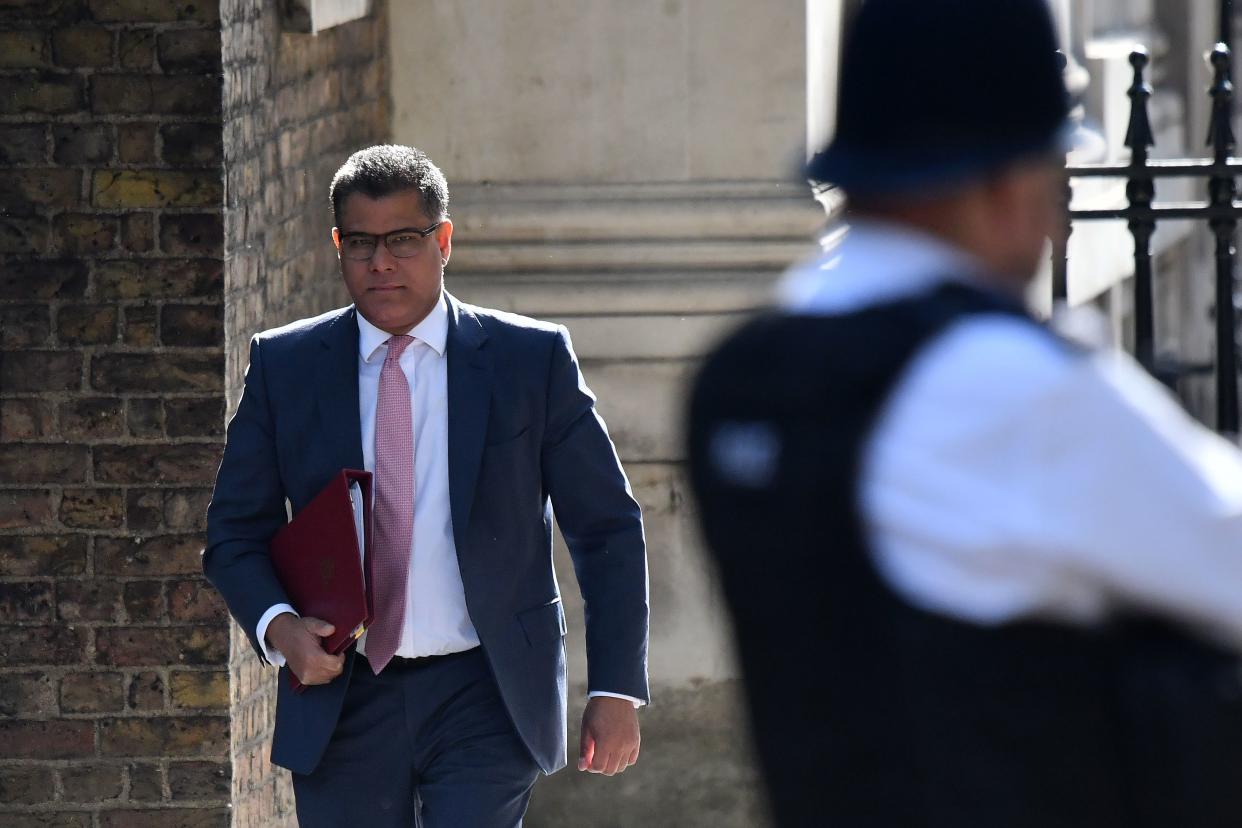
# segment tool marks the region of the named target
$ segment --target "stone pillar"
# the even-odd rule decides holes
[[[651,568],[653,706],[643,712],[643,759],[622,778],[609,780],[568,770],[538,784],[529,821],[542,826],[597,824],[753,826],[765,820],[745,735],[727,623],[711,571],[697,538],[682,466],[681,426],[688,378],[707,347],[746,314],[768,301],[772,280],[794,260],[813,251],[813,232],[825,219],[799,175],[808,139],[808,98],[824,101],[825,84],[808,87],[807,45],[834,42],[831,30],[808,34],[806,0],[781,0],[760,6],[735,0],[575,0],[571,2],[430,0],[391,8],[393,138],[422,148],[444,168],[453,193],[454,255],[447,274],[448,289],[466,300],[566,323],[646,516]],[[570,617],[571,754],[586,688],[581,605],[565,553],[557,549],[558,572]],[[815,1],[812,18],[835,21],[832,10]],[[813,132],[823,136],[828,119],[817,118]],[[814,67],[836,59],[817,52]]]
[[[377,2],[370,17],[314,34],[284,33],[277,0],[224,0],[221,4],[225,72],[223,122],[226,192],[224,216],[226,386],[230,413],[236,406],[242,387],[250,337],[259,331],[348,304],[330,238],[332,222],[327,189],[332,175],[352,150],[386,140],[388,132],[384,4]],[[277,671],[262,665],[239,628],[232,624],[232,739],[234,827],[268,828],[295,824],[289,773],[269,764]]]
[[[228,635],[221,602],[200,576],[203,516],[220,448],[224,409],[222,294],[219,22],[214,1],[150,3],[143,0],[17,0],[0,4],[0,823],[11,826],[225,826],[229,817]]]

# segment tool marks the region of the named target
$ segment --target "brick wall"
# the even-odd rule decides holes
[[[332,174],[352,150],[386,140],[388,134],[385,13],[381,2],[371,17],[314,35],[281,33],[276,0],[222,0],[221,7],[224,51],[225,271],[226,388],[231,410],[240,395],[250,336],[257,331],[347,304],[329,235],[332,224],[326,193]],[[234,823],[239,826],[293,825],[289,774],[268,764],[275,695],[275,670],[262,667],[238,629],[232,631],[233,730],[232,735]]]
[[[229,820],[228,636],[221,603],[198,574],[204,510],[218,457],[225,406],[219,17],[216,0],[7,0],[0,4],[0,822],[7,826],[221,826]]]

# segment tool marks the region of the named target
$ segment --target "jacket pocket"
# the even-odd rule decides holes
[[[550,602],[521,611],[517,615],[517,619],[522,628],[529,645],[533,647],[542,642],[556,641],[566,635],[567,627],[561,600],[558,596]]]

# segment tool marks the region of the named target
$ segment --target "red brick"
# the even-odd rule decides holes
[[[154,348],[158,343],[158,310],[154,305],[144,304],[125,306],[123,310],[122,340],[126,345],[145,348]]]
[[[139,445],[120,446],[102,445],[95,448],[95,481],[100,482],[137,484],[166,483],[213,483],[223,446],[214,444]]]
[[[228,799],[230,795],[231,767],[226,763],[187,761],[169,762],[167,771],[169,788],[173,799],[207,800],[212,799]]]
[[[47,665],[80,663],[84,660],[86,633],[82,628],[59,626],[0,627],[0,662],[9,665]]]
[[[11,165],[44,164],[47,160],[47,126],[43,124],[0,124],[0,164]]]
[[[34,581],[30,582],[0,582],[0,619],[4,619],[6,623],[35,621],[50,622],[52,601],[51,584],[45,581]]]
[[[111,261],[100,263],[96,271],[96,290],[100,299],[221,298],[223,290],[223,262],[219,259],[169,259],[156,261]]]
[[[119,221],[117,217],[94,214],[76,213],[66,213],[56,216],[53,222],[53,230],[59,252],[71,255],[97,255],[114,250],[119,230]]]
[[[119,799],[123,789],[123,770],[121,766],[110,764],[82,764],[69,766],[59,770],[64,792],[64,801],[78,803],[91,804]]]
[[[212,495],[212,490],[208,488],[200,489],[182,489],[166,490],[163,502],[163,522],[168,529],[176,531],[206,530],[206,511]]]
[[[178,828],[228,828],[230,821],[230,811],[222,808],[210,810],[193,809],[162,808],[150,810],[108,810],[100,812],[100,828],[167,828],[174,825]]]
[[[78,170],[50,168],[46,169],[24,168],[10,171],[0,170],[0,208],[23,210],[34,207],[47,209],[68,208],[77,205],[80,200],[82,175]]]
[[[98,207],[118,209],[181,207],[210,207],[222,203],[222,181],[218,170],[191,171],[185,170],[98,170],[92,176],[92,204]]]
[[[173,77],[151,74],[95,74],[91,81],[91,109],[96,114],[126,114],[135,115],[158,114],[189,115],[215,114],[219,112],[222,92],[220,77],[190,75]]]
[[[56,681],[44,671],[36,673],[0,673],[0,717],[48,718],[59,715],[57,700]]]
[[[4,216],[0,210],[0,253],[9,254],[43,254],[47,251],[50,237],[48,218],[39,216],[34,217]],[[3,93],[2,80],[0,77],[0,97]]]
[[[29,350],[6,353],[0,363],[0,387],[9,392],[38,391],[71,391],[81,387],[83,368],[83,359],[81,351],[41,351]]]
[[[9,805],[27,805],[53,801],[55,794],[54,781],[51,767],[38,767],[5,766],[0,768],[0,802]]]
[[[95,164],[110,161],[114,148],[111,126],[103,124],[65,124],[53,126],[54,157],[57,162],[63,164]]]
[[[91,824],[91,817],[89,813],[77,812],[60,812],[41,811],[32,813],[5,813],[5,819],[4,828],[88,828]]]
[[[228,610],[218,592],[206,580],[200,579],[173,581],[169,586],[169,618],[174,621],[217,621],[224,623],[228,617]]]
[[[84,11],[84,0],[4,0],[0,5],[0,20],[14,20],[45,21],[82,18]]]
[[[45,305],[0,305],[0,347],[11,349],[46,346],[50,337],[50,308]]]
[[[131,576],[150,576],[196,574],[202,572],[201,553],[203,542],[201,535],[166,535],[145,539],[111,538],[100,537],[96,539],[95,564],[97,573]]]
[[[222,129],[218,123],[174,123],[160,126],[159,130],[163,140],[164,161],[171,164],[194,166],[218,165],[223,157]]]
[[[128,213],[122,217],[122,245],[126,250],[138,253],[149,252],[153,250],[155,245],[155,222],[153,213]]]
[[[32,490],[0,490],[0,529],[50,527],[55,521],[54,494],[51,490],[42,489]],[[6,536],[4,543],[10,542]]]
[[[148,489],[130,488],[127,494],[126,516],[127,528],[133,532],[149,534],[156,533],[162,528],[164,493],[162,489]]]
[[[133,710],[143,711],[162,710],[166,708],[165,697],[165,684],[161,673],[153,671],[143,671],[132,676],[127,693],[128,707]]]
[[[122,710],[124,704],[123,683],[124,677],[121,673],[111,672],[93,672],[89,673],[69,673],[61,681],[61,709],[68,713],[87,713],[116,712]]]
[[[0,114],[65,114],[80,111],[84,107],[83,85],[80,76],[47,72],[40,72],[10,76],[0,76]]]
[[[57,64],[67,68],[90,67],[96,68],[110,66],[113,62],[114,33],[107,29],[96,27],[76,27],[53,29],[53,53]]]
[[[229,690],[229,676],[227,671],[215,671],[209,672],[174,670],[171,674],[171,695],[174,708],[202,710],[211,709],[228,710],[230,701]]]
[[[0,442],[13,442],[55,436],[57,432],[53,406],[49,401],[29,398],[0,399]],[[193,416],[186,418],[193,422]]]
[[[57,124],[52,130],[53,157],[59,164],[102,164],[112,159],[112,127],[106,124]]]
[[[47,721],[0,721],[0,757],[7,759],[39,760],[58,759],[68,759],[92,755],[94,751],[94,725],[91,721],[71,720],[51,720]]]
[[[134,763],[127,766],[127,771],[130,782],[128,798],[130,802],[161,802],[163,798],[163,779],[159,764]]]
[[[156,131],[156,125],[148,122],[123,123],[117,126],[118,140],[118,154],[121,162],[137,164],[148,163],[154,163],[158,160],[155,141]]]
[[[66,305],[60,309],[57,315],[57,334],[61,343],[69,345],[81,345],[104,344],[115,342],[117,338],[118,320],[118,310],[115,306],[101,305]]]
[[[27,302],[76,299],[84,295],[87,284],[88,267],[85,262],[75,259],[55,260],[9,260],[0,271],[0,301],[12,301]]]
[[[124,409],[122,399],[99,397],[73,398],[61,404],[59,408],[61,431],[67,437],[91,437],[95,438],[119,436],[123,433]]]
[[[205,23],[219,23],[219,0],[89,0],[89,7],[94,18],[99,21],[125,23],[190,21]]]
[[[74,535],[16,536],[0,536],[5,554],[0,554],[0,576],[70,576],[82,573],[85,569],[87,541],[85,535]]]
[[[108,529],[120,528],[124,521],[124,502],[121,491],[117,489],[82,488],[64,490],[59,513],[61,522],[67,526],[77,528]]]
[[[219,304],[207,305],[190,305],[171,304],[163,306],[161,321],[161,336],[162,344],[172,346],[222,346],[224,342],[223,319],[223,306]]]
[[[46,32],[40,29],[7,29],[0,32],[0,69],[29,68],[46,68],[50,66],[48,45]]]
[[[130,434],[136,437],[142,437],[151,438],[164,436],[164,416],[163,401],[159,399],[147,398],[132,398],[127,405],[127,428]]]
[[[161,67],[170,74],[184,73],[207,74],[219,72],[221,68],[221,50],[220,31],[213,29],[181,29],[162,32],[158,38],[158,54]]]
[[[65,621],[92,621],[113,622],[121,620],[122,596],[122,584],[111,580],[62,580],[57,585],[57,611],[59,618]]]
[[[168,436],[172,437],[211,436],[220,436],[224,434],[225,426],[225,414],[224,399],[221,395],[203,398],[182,398],[166,399],[164,403]]]
[[[101,628],[96,633],[97,661],[102,664],[121,666],[156,666],[174,664],[199,665],[226,663],[228,655],[227,629],[223,623],[216,627],[184,627],[170,628],[136,627]]]
[[[87,446],[48,444],[2,444],[0,448],[0,469],[4,470],[3,481],[10,484],[65,483],[84,482],[90,462],[90,451]]]
[[[94,388],[111,392],[133,392],[144,393],[194,391],[223,391],[223,355],[212,353],[167,353],[145,354],[114,353],[98,355],[92,359],[91,381]]]
[[[229,747],[227,716],[182,716],[173,718],[158,717],[148,718],[105,718],[100,721],[100,749],[103,756],[200,757],[225,757]]]
[[[162,581],[132,581],[124,584],[124,602],[127,620],[131,622],[156,622],[165,620],[167,616]]]
[[[166,215],[161,219],[160,236],[161,249],[167,254],[175,256],[221,256],[223,249],[223,227],[221,215],[216,213],[210,214],[186,214]]]
[[[153,29],[143,28],[120,32],[118,49],[120,66],[125,69],[144,70],[153,70],[156,51],[155,43],[156,33]]]

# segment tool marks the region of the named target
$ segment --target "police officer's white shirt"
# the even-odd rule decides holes
[[[1092,624],[1120,607],[1148,609],[1176,619],[1242,650],[1242,452],[1188,417],[1173,398],[1129,357],[1113,349],[1077,354],[1022,320],[990,315],[958,321],[918,354],[886,404],[864,454],[860,503],[878,569],[892,588],[915,605],[977,623],[994,624],[1028,616]],[[860,221],[834,250],[791,271],[780,287],[780,303],[790,312],[831,316],[927,292],[947,278],[970,280],[979,270],[968,256],[934,238],[897,225]]]

